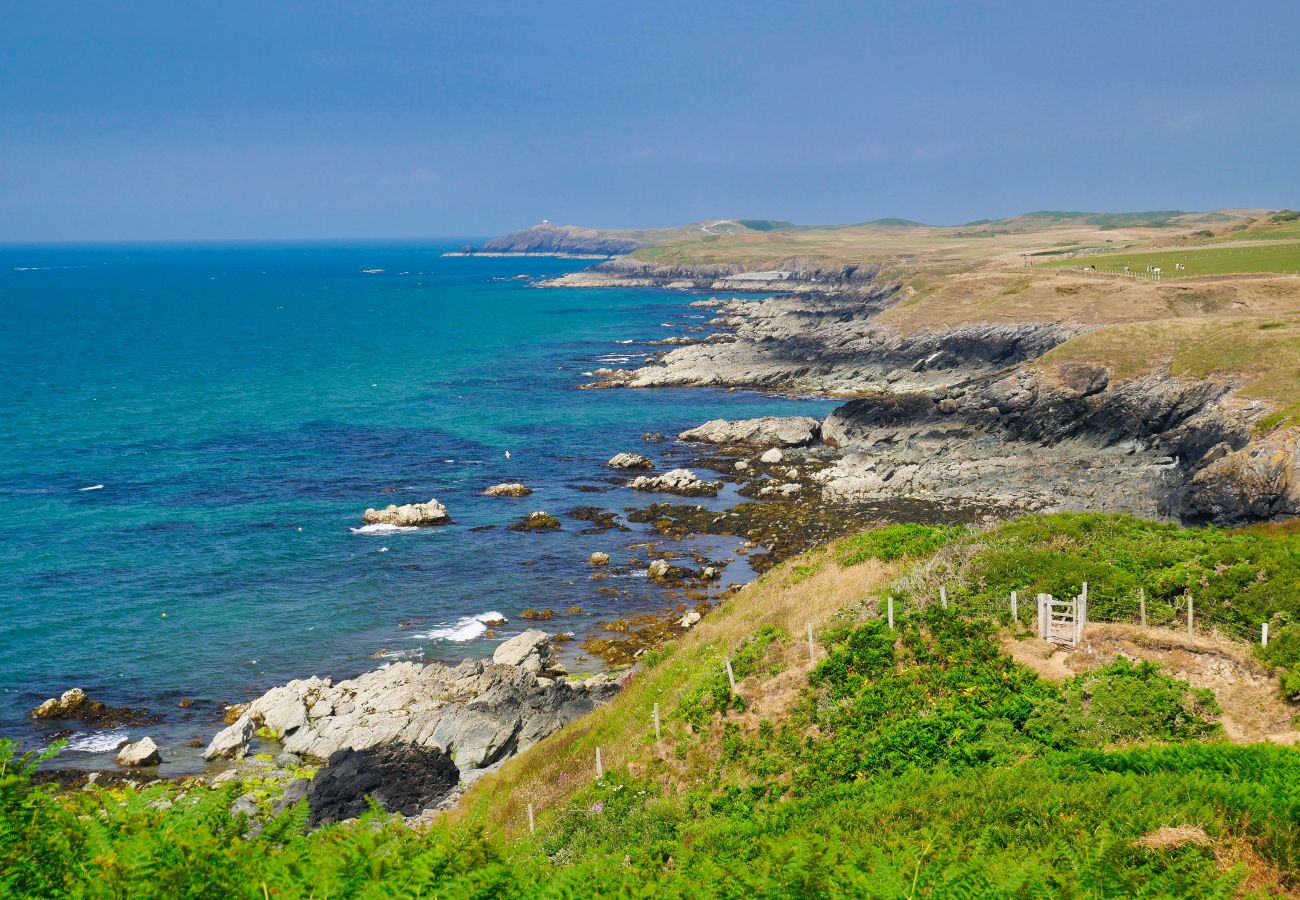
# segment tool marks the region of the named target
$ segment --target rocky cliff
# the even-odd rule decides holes
[[[822,423],[821,440],[837,457],[816,476],[824,499],[845,502],[917,499],[1015,509],[1129,511],[1140,515],[1232,523],[1300,514],[1300,480],[1292,431],[1261,428],[1267,405],[1240,397],[1232,379],[1177,378],[1166,369],[1121,376],[1104,364],[1053,361],[1048,352],[1098,326],[1072,321],[966,324],[904,332],[883,320],[880,314],[906,297],[899,284],[876,282],[873,271],[842,272],[827,290],[802,290],[765,299],[695,301],[716,311],[711,334],[674,340],[677,345],[641,368],[598,370],[593,387],[727,386],[823,393],[853,398]],[[720,270],[661,270],[626,260],[593,271],[668,284],[691,277],[695,286],[735,279]],[[805,286],[833,273],[800,274]]]

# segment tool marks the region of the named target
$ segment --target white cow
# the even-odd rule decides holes
[[[1161,267],[1151,267],[1151,273],[1157,275],[1161,275],[1163,271]]]
[[[1175,263],[1175,271],[1180,271],[1185,270],[1185,265],[1182,263]]]

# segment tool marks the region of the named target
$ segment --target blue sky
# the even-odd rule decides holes
[[[1228,206],[1300,206],[1300,2],[815,2],[330,2],[11,2],[0,21],[0,241],[488,235],[547,219],[607,227],[668,225],[715,217],[780,217],[808,224],[898,216],[945,224],[1036,209],[1204,209]]]

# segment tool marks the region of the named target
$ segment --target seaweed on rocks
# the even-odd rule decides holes
[[[600,534],[613,529],[621,531],[629,531],[627,527],[620,522],[617,514],[597,507],[589,506],[584,506],[569,510],[564,514],[573,519],[592,523],[592,527],[580,530],[577,534]]]

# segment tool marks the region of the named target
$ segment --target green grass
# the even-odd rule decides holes
[[[1095,264],[1100,272],[1121,272],[1125,266],[1138,273],[1145,273],[1148,265],[1163,268],[1162,279],[1169,279],[1208,275],[1254,273],[1295,273],[1300,271],[1300,241],[1285,243],[1112,254],[1097,254],[1044,264],[1048,267],[1077,267]],[[1177,262],[1186,266],[1184,271],[1176,271]]]

